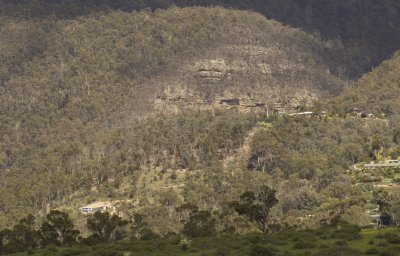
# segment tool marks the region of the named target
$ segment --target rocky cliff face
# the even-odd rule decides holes
[[[200,59],[196,59],[181,66],[178,72],[178,78],[168,81],[163,92],[154,99],[154,107],[159,111],[171,111],[176,112],[180,109],[189,108],[235,108],[244,112],[250,111],[270,113],[275,112],[284,113],[306,108],[316,100],[330,95],[329,91],[322,89],[321,83],[330,84],[339,89],[342,85],[340,81],[331,75],[325,70],[321,71],[321,67],[306,67],[303,61],[304,56],[300,54],[296,56],[290,55],[288,50],[276,46],[266,47],[258,45],[229,45],[215,50]]]

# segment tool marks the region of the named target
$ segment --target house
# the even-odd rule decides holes
[[[315,115],[315,113],[313,112],[308,111],[306,112],[302,112],[289,114],[289,116],[295,116],[310,117]]]
[[[382,167],[380,168],[389,167],[396,167],[400,168],[400,160],[388,160],[388,161],[376,163],[365,164],[364,167],[365,168],[377,168]]]
[[[96,202],[91,204],[90,204],[86,206],[79,208],[80,212],[87,214],[88,213],[93,213],[97,211],[101,211],[102,212],[106,211],[111,210],[114,208],[111,202]]]
[[[369,217],[371,224],[374,224],[378,226],[388,226],[393,223],[392,217],[387,214],[383,213],[379,213],[377,214],[370,214]]]

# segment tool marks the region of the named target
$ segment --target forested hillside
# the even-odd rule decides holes
[[[256,230],[265,233],[313,228],[334,228],[338,226],[358,235],[359,227],[371,226],[371,218],[378,218],[387,225],[397,225],[400,216],[399,175],[396,169],[365,170],[364,163],[395,161],[400,158],[400,53],[400,6],[397,1],[354,0],[350,1],[251,0],[247,1],[180,1],[164,0],[144,1],[126,0],[0,1],[0,229],[9,228],[0,231],[0,254],[42,248],[49,245],[68,246],[78,242],[89,246],[121,239],[152,239],[175,236],[197,237],[249,232]],[[113,215],[84,215],[80,208],[91,203],[113,204]],[[68,236],[52,240],[56,220],[61,221]],[[111,231],[103,232],[102,224],[114,226]],[[333,241],[339,246],[345,245],[343,241]],[[337,231],[331,230],[333,240]]]
[[[355,108],[362,108],[364,111],[373,113],[377,116],[389,118],[395,126],[400,124],[400,104],[399,100],[400,92],[400,52],[396,52],[392,58],[384,62],[370,73],[366,74],[356,83],[342,92],[341,95],[334,99],[332,103],[332,109],[336,111],[337,114],[344,115],[351,112]]]
[[[335,50],[303,32],[283,26],[254,13],[237,11],[230,11],[220,8],[174,8],[153,13],[146,11],[129,13],[118,11],[95,13],[72,20],[45,19],[21,20],[3,16],[1,26],[1,127],[2,133],[1,162],[4,185],[1,196],[5,202],[12,202],[12,206],[3,205],[5,214],[12,209],[41,209],[54,199],[59,198],[92,180],[97,180],[97,167],[82,168],[80,164],[88,164],[83,154],[88,154],[93,161],[96,157],[98,139],[104,131],[124,127],[153,113],[174,113],[176,108],[208,108],[227,94],[228,100],[248,96],[272,109],[272,104],[277,102],[290,108],[309,104],[316,99],[338,93],[344,82],[329,73],[329,60]],[[75,181],[84,171],[86,178]],[[74,187],[54,185],[72,183]],[[105,172],[116,172],[107,167]],[[225,152],[230,149],[221,144]],[[232,139],[240,142],[239,136]],[[150,133],[147,140],[155,135]],[[186,158],[194,158],[189,154]]]
[[[51,16],[59,18],[71,18],[82,15],[86,15],[94,11],[109,9],[117,9],[125,11],[138,10],[149,8],[153,10],[160,8],[167,8],[172,5],[184,6],[209,6],[218,5],[241,9],[247,9],[259,12],[268,17],[293,26],[302,28],[312,33],[319,34],[324,38],[334,40],[335,44],[343,46],[341,57],[345,59],[346,68],[341,71],[352,77],[357,77],[362,73],[370,70],[372,66],[376,66],[383,60],[400,47],[400,33],[398,24],[400,20],[400,2],[393,0],[378,1],[370,0],[341,1],[317,0],[285,0],[281,1],[271,0],[252,0],[248,1],[232,0],[147,0],[143,1],[133,0],[123,0],[113,1],[109,0],[95,1],[78,0],[57,2],[45,0],[33,1],[28,0],[16,1],[0,0],[2,8],[0,12],[9,16],[26,18],[45,17]]]

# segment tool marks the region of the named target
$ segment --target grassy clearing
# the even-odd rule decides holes
[[[219,256],[224,256],[233,255],[237,256],[246,255],[283,255],[288,256],[313,255],[317,256],[334,254],[343,256],[372,255],[399,255],[400,249],[400,229],[395,228],[379,229],[371,229],[359,230],[355,227],[349,226],[345,226],[341,228],[331,229],[324,229],[296,232],[288,231],[270,235],[265,235],[258,233],[252,233],[244,235],[231,235],[216,237],[211,237],[188,240],[178,237],[146,241],[132,240],[126,240],[120,241],[110,244],[102,244],[90,247],[82,245],[78,245],[71,248],[59,248],[52,246],[46,248],[35,252],[28,252],[15,255],[101,255],[140,256],[145,255],[154,256],[158,255]]]

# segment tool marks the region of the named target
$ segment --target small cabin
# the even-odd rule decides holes
[[[111,210],[113,207],[111,203],[112,202],[96,202],[91,204],[90,204],[86,206],[79,208],[80,212],[87,214],[88,213],[93,213],[99,211],[103,212],[109,210]]]
[[[304,117],[310,117],[315,115],[315,113],[310,111],[306,111],[308,112],[302,112],[289,114],[289,116],[293,116],[293,117],[297,116]]]

